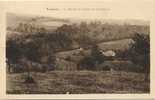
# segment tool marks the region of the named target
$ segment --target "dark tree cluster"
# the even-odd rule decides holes
[[[8,63],[13,64],[18,64],[22,63],[21,60],[23,57],[25,60],[25,57],[27,61],[25,61],[25,62],[29,61],[37,63],[44,65],[52,66],[53,67],[55,63],[55,52],[60,49],[65,49],[66,47],[70,47],[71,43],[72,45],[72,40],[64,33],[60,32],[50,33],[42,33],[38,32],[40,33],[30,34],[26,34],[10,38],[11,39],[7,39],[6,44],[6,56],[8,60]]]
[[[134,42],[132,43],[130,48],[128,52],[129,52],[129,56],[130,60],[134,62],[136,64],[140,65],[142,67],[142,71],[145,72],[146,75],[145,80],[148,80],[150,71],[150,39],[149,35],[136,33],[133,38],[132,38]]]
[[[100,51],[97,45],[92,45],[91,52],[91,54],[85,57],[79,62],[79,66],[81,66],[80,69],[95,70],[97,70],[97,68],[99,65],[100,64],[104,62],[105,60],[105,58]]]
[[[37,26],[33,24],[29,23],[19,23],[18,25],[14,30],[18,32],[29,33],[37,33],[35,32],[40,33],[44,33],[49,32],[43,27]]]

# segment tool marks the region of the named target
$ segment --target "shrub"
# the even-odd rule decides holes
[[[90,55],[85,57],[79,62],[79,66],[81,66],[80,69],[95,70],[96,70],[98,65],[104,62],[104,57],[101,53],[97,45],[93,45],[91,49],[91,54]]]
[[[134,43],[131,44],[131,47],[129,51],[130,55],[131,62],[132,60],[133,62],[142,66],[143,66],[143,70],[146,74],[145,80],[148,80],[148,78],[150,71],[150,40],[149,35],[136,33],[132,39],[134,40]]]

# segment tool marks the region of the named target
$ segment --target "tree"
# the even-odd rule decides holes
[[[78,44],[82,47],[84,48],[89,47],[92,45],[93,45],[94,41],[94,40],[87,35],[86,34],[82,34],[78,36],[80,37],[77,39]]]
[[[11,72],[11,67],[13,67],[12,64],[14,64],[18,63],[18,61],[21,56],[21,50],[19,45],[16,40],[10,39],[11,40],[7,40],[6,43],[6,54],[8,66],[8,72]]]
[[[81,34],[85,34],[89,32],[88,24],[85,22],[81,22],[79,26],[79,30]]]
[[[11,39],[13,40],[9,39],[11,40],[7,40],[6,45],[6,57],[7,57],[10,62],[11,60],[11,63],[17,63],[19,58],[20,58],[21,54],[21,52],[20,45],[16,42],[18,41]]]
[[[104,62],[104,57],[100,51],[97,45],[94,44],[91,49],[91,54],[87,56],[86,56],[80,61],[78,65],[81,67],[83,67],[79,69],[81,69],[96,70],[98,65]]]
[[[104,57],[100,51],[98,46],[95,44],[94,44],[91,49],[91,55],[93,59],[93,61],[95,64],[96,65],[100,64],[100,63],[104,62]]]
[[[129,51],[131,60],[135,63],[141,65],[143,68],[144,73],[145,71],[145,81],[148,80],[149,80],[150,66],[150,40],[149,35],[142,34],[136,33],[133,38],[132,38],[134,42],[131,44],[131,47]]]
[[[64,34],[70,38],[74,38],[74,36],[77,32],[78,29],[77,28],[75,24],[71,25],[63,24],[62,26],[58,27],[55,31],[55,32],[60,34]]]

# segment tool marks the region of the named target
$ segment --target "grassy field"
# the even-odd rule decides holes
[[[26,77],[26,73],[11,74],[7,74],[7,93],[10,94],[66,94],[67,92],[71,94],[78,94],[97,93],[149,93],[149,82],[144,82],[144,74],[139,73],[125,72],[114,72],[112,73],[108,71],[71,71],[73,72],[67,71],[50,71],[52,72],[42,73],[31,73],[32,77],[35,79],[35,83],[31,84],[28,84],[24,83],[25,77]]]

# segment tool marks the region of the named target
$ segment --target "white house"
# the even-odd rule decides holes
[[[107,51],[103,52],[105,51],[101,51],[104,56],[110,57],[114,57],[116,54],[113,50],[109,50]]]

